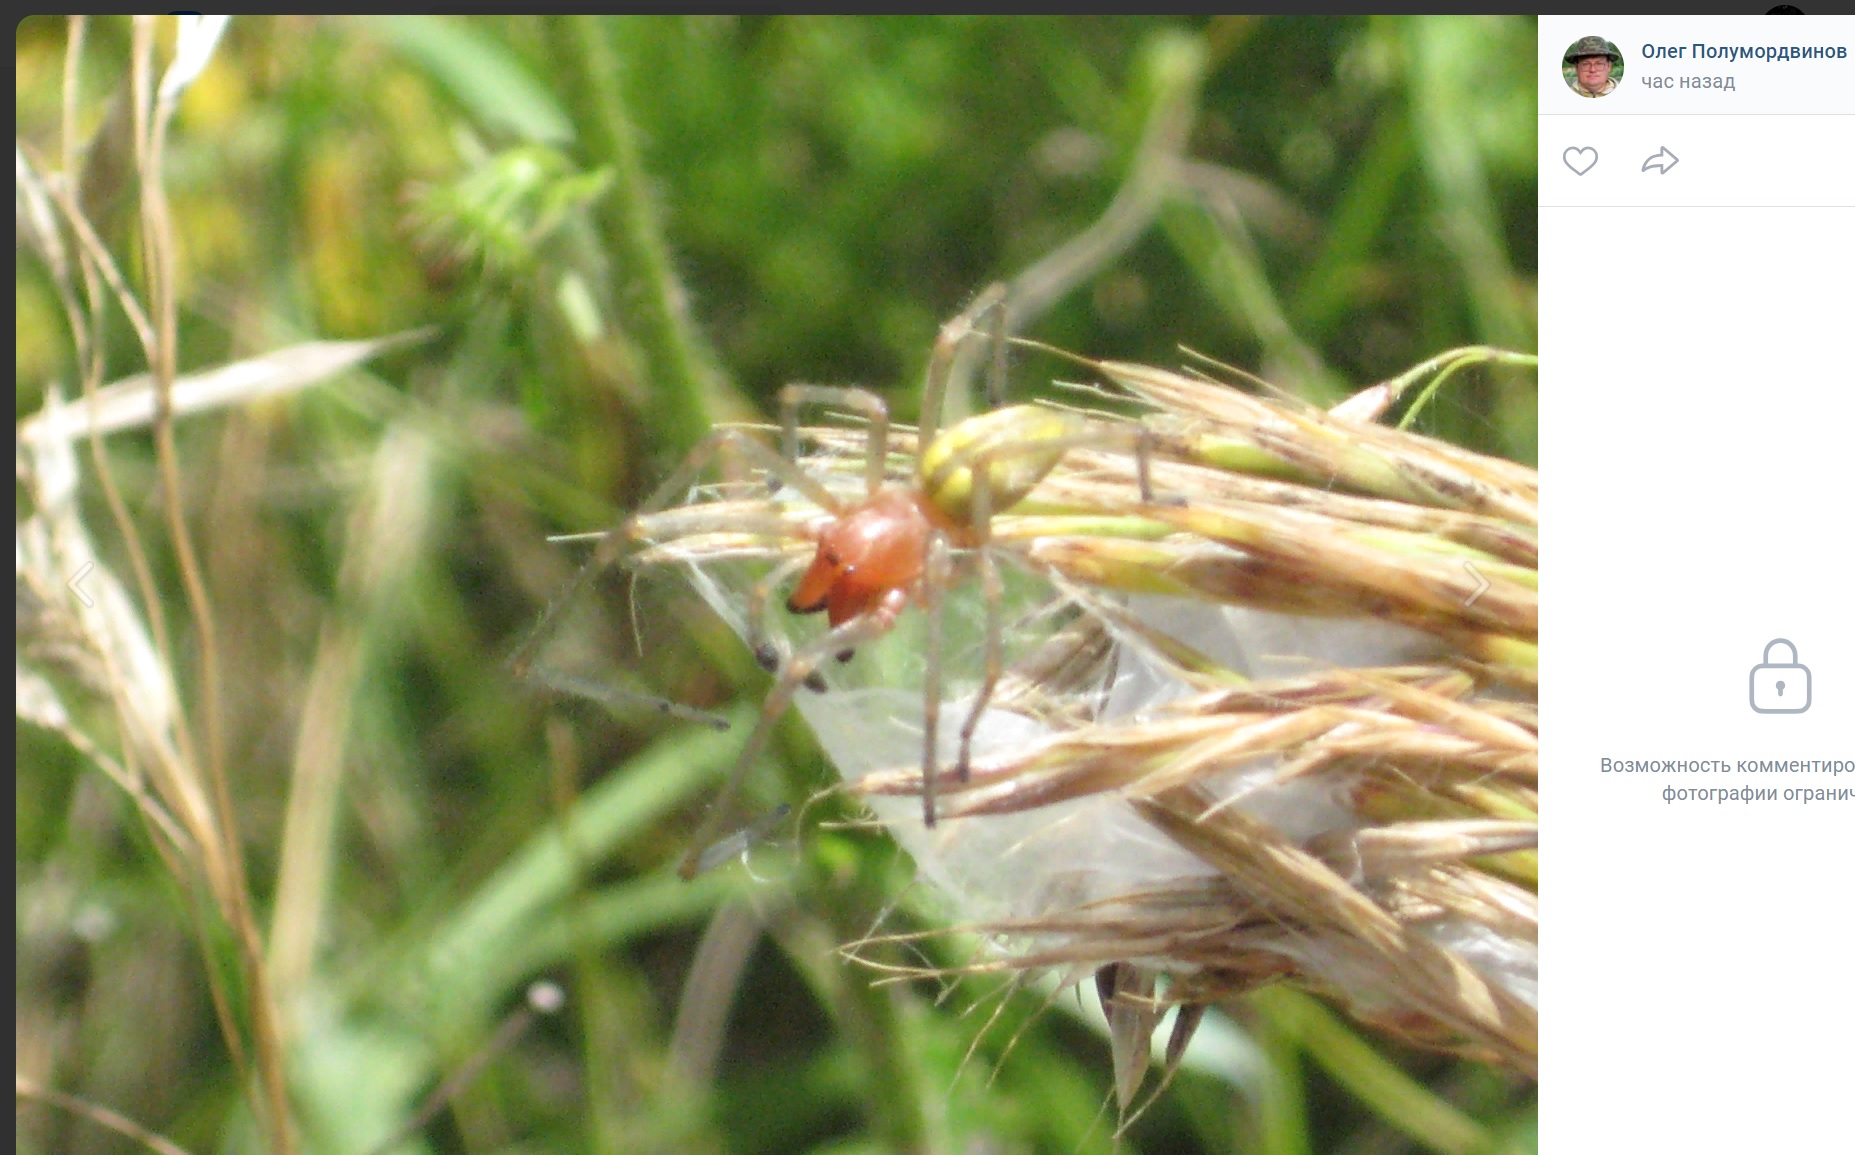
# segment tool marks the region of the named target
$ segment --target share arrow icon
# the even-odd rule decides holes
[[[1679,162],[1679,158],[1664,146],[1660,146],[1657,153],[1646,159],[1643,163],[1641,171],[1646,172],[1656,168],[1663,176]]]

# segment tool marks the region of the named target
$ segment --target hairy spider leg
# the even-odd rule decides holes
[[[1002,673],[1002,589],[991,547],[992,487],[992,466],[997,450],[980,455],[973,477],[972,531],[986,609],[983,649],[984,674],[982,683],[960,732],[955,776],[962,782],[970,781],[971,744],[981,717],[992,697]],[[1061,455],[1049,462],[1044,472],[1054,469]]]
[[[928,448],[937,441],[948,387],[959,351],[989,314],[991,321],[992,358],[986,384],[989,409],[997,409],[1002,402],[1008,348],[1007,285],[996,281],[980,292],[966,309],[942,326],[930,357],[917,426],[917,478],[925,498],[933,502],[921,466]],[[923,821],[930,828],[936,824],[938,769],[938,727],[940,714],[945,592],[951,580],[951,544],[945,531],[937,529],[930,541],[929,558],[922,577],[923,600],[929,604],[929,634],[924,666]],[[997,588],[988,553],[981,551],[984,589],[986,593],[985,645],[989,663],[999,648],[1001,593]],[[977,717],[970,717],[962,730],[961,780],[969,779],[966,754]]]
[[[989,315],[994,316],[993,381],[988,382],[988,396],[995,406],[1001,397],[1005,365],[1007,324],[1005,315],[1006,287],[1003,283],[994,283],[981,292],[961,313],[941,327],[931,355],[922,396],[917,435],[917,446],[923,450],[935,440],[943,415],[947,391],[957,356],[967,339],[978,330],[978,325]]]
[[[937,822],[939,724],[941,703],[940,674],[943,647],[944,597],[951,575],[951,552],[946,533],[936,530],[930,538],[928,556],[921,582],[922,609],[928,616],[928,627],[924,658],[922,793],[924,826],[932,828]],[[988,617],[988,635],[992,627]]]
[[[989,337],[991,362],[985,380],[987,411],[1002,407],[1005,402],[1005,386],[1008,371],[1009,329],[1010,316],[1007,307],[1008,288],[1002,284],[995,284],[997,304],[990,306],[991,327]]]
[[[800,456],[798,416],[799,406],[806,404],[835,404],[860,412],[868,421],[865,467],[865,497],[874,497],[886,480],[888,435],[890,420],[888,407],[879,396],[863,388],[824,386],[795,383],[784,387],[779,393],[784,457],[796,464]]]

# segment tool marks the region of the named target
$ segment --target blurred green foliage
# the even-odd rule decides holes
[[[1184,345],[1326,401],[1458,344],[1535,347],[1535,51],[1531,18],[239,18],[180,108],[165,170],[181,247],[181,371],[206,368],[314,337],[369,337],[434,323],[439,337],[309,393],[182,422],[176,434],[222,645],[229,758],[259,912],[274,941],[303,1150],[366,1152],[484,1047],[529,980],[547,975],[568,989],[567,1010],[535,1023],[400,1151],[1110,1150],[1114,1128],[1106,1043],[1025,992],[985,1026],[1001,991],[882,987],[832,952],[912,892],[880,838],[851,832],[810,835],[799,873],[768,887],[722,873],[685,887],[665,873],[739,738],[678,728],[647,710],[608,717],[514,682],[502,660],[575,564],[544,535],[613,525],[713,421],[759,417],[787,380],[868,384],[911,419],[935,329],[985,283],[1017,274],[1097,221],[1131,174],[1172,53],[1201,61],[1180,156],[1204,196],[1169,196],[1151,227],[1032,323],[1029,335],[1091,355],[1172,364]],[[17,735],[20,1071],[141,1120],[197,1151],[240,1148],[244,1086],[214,1027],[203,976],[225,945],[167,876],[131,806],[60,739],[23,725]],[[1375,1108],[1304,1011],[1264,1002],[1234,1011],[1268,1061],[1235,1082],[1187,1071],[1122,1143],[1138,1150],[1381,1151],[1531,1144],[1532,1088],[1493,1071],[1383,1047],[1364,1062],[1397,1065],[1430,1114]],[[120,156],[127,25],[91,21],[76,107],[82,204],[131,279],[137,278],[134,170]],[[682,702],[722,709],[765,683],[720,628],[661,590],[627,674]],[[1530,380],[1490,373],[1457,382],[1421,419],[1436,434],[1530,462],[1536,433]],[[80,376],[47,268],[23,255],[16,273],[18,415]],[[16,30],[17,136],[41,171],[58,172],[66,23],[35,16]],[[125,432],[108,445],[165,592],[179,590],[152,493],[150,439]],[[31,1106],[18,1115],[21,1150],[132,1150],[89,1123]],[[796,725],[756,792],[800,800],[830,778]],[[719,1057],[682,1079],[703,1009],[727,1025]],[[616,582],[591,643],[624,652],[625,590]],[[105,380],[147,368],[116,317]],[[322,834],[291,815],[319,803],[336,817]],[[198,655],[185,643],[174,682],[190,693]],[[179,592],[164,609],[179,638],[193,638]],[[272,882],[299,853],[306,891]],[[95,496],[91,532],[120,568]],[[319,676],[338,686],[338,706],[308,693]],[[1039,391],[1023,364],[1011,389]]]

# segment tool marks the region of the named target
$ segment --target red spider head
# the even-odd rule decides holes
[[[818,535],[818,548],[812,562],[786,601],[791,613],[826,612],[833,628],[874,608],[884,595],[896,590],[911,590],[923,572],[931,527],[917,494],[907,490],[887,487],[830,522]]]

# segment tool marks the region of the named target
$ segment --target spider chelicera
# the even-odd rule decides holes
[[[783,454],[741,429],[720,428],[703,440],[617,534],[604,534],[601,547],[576,580],[575,589],[638,537],[640,520],[683,499],[719,453],[732,452],[762,469],[769,489],[790,486],[827,515],[807,533],[816,538],[812,555],[778,566],[755,586],[749,609],[749,629],[758,662],[777,675],[750,735],[678,869],[686,879],[702,871],[706,850],[721,833],[740,783],[764,750],[776,723],[801,687],[822,688],[821,668],[890,632],[907,608],[917,604],[931,615],[925,654],[922,763],[923,822],[935,825],[939,752],[941,632],[938,613],[958,552],[974,557],[986,603],[983,680],[961,730],[955,773],[966,779],[974,732],[1001,677],[1000,579],[991,548],[991,517],[1018,504],[1075,447],[1122,448],[1135,454],[1140,501],[1153,501],[1146,427],[1032,404],[997,407],[940,431],[938,420],[956,358],[968,339],[988,336],[992,342],[994,391],[1002,374],[1005,334],[1003,286],[992,286],[941,330],[930,360],[916,445],[920,447],[911,477],[901,482],[888,478],[889,416],[885,402],[865,389],[793,384],[780,391]],[[863,497],[849,502],[799,466],[799,412],[805,406],[833,406],[859,413],[866,421]],[[784,608],[795,614],[824,613],[829,629],[782,660],[762,625],[772,592],[797,574]],[[533,656],[570,591],[545,613],[513,659],[517,675],[528,676]]]

